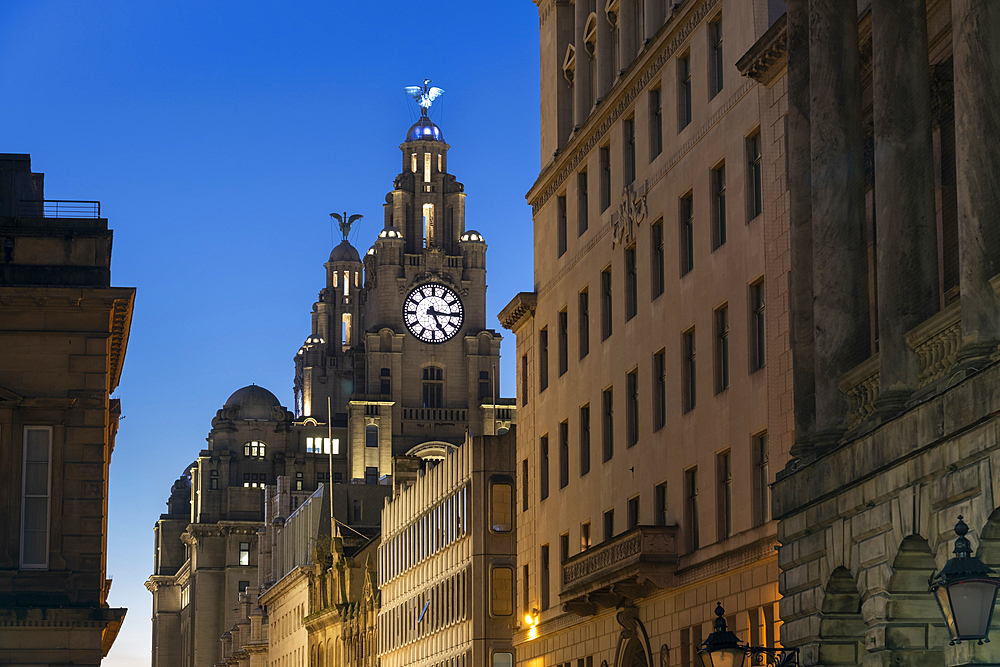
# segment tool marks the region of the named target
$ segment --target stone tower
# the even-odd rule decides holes
[[[350,478],[373,482],[394,472],[394,457],[441,458],[448,449],[464,442],[467,431],[475,435],[492,434],[511,423],[514,404],[497,407],[498,372],[501,335],[485,327],[486,243],[480,233],[465,228],[465,188],[448,170],[448,150],[441,129],[424,115],[408,131],[401,146],[402,168],[385,200],[384,227],[363,260],[346,240],[334,249],[327,266],[327,283],[312,311],[312,332],[296,356],[295,394],[297,418],[327,419],[327,396],[331,399],[334,426],[348,426],[347,454]]]

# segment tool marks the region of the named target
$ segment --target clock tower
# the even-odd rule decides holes
[[[347,427],[347,442],[340,445],[347,455],[350,477],[372,483],[385,475],[404,474],[397,464],[412,471],[420,461],[438,459],[473,435],[494,434],[514,421],[514,401],[498,399],[500,335],[486,326],[486,243],[480,233],[466,229],[464,187],[448,170],[448,150],[441,129],[423,113],[400,146],[403,167],[384,203],[384,226],[362,260],[346,240],[335,249],[327,266],[327,285],[314,307],[312,332],[296,356],[296,417],[325,423],[327,398],[331,398],[334,426]]]

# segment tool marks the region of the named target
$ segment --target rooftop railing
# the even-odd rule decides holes
[[[21,199],[19,203],[18,216],[23,217],[71,218],[100,218],[100,201],[68,200],[27,200]]]

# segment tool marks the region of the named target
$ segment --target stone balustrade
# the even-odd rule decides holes
[[[847,418],[847,429],[852,429],[864,422],[875,410],[875,402],[879,395],[879,355],[875,354],[843,375],[839,382],[839,388],[848,398],[850,402],[850,407]]]
[[[917,389],[921,389],[945,376],[956,363],[962,340],[960,303],[956,301],[908,332],[905,336],[907,345],[918,355],[920,362],[920,370]]]

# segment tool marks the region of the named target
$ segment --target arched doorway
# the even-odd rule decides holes
[[[650,667],[643,646],[638,638],[634,637],[626,641],[618,667]]]

